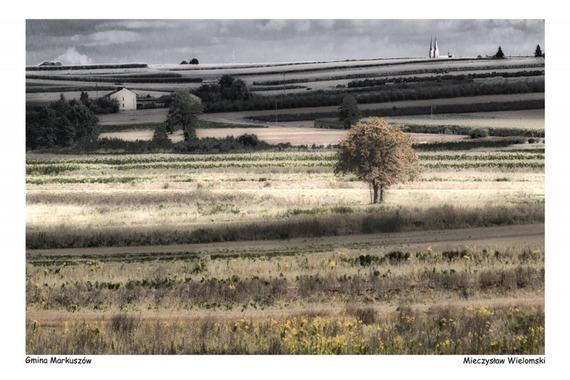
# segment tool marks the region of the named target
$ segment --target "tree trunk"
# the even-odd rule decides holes
[[[383,203],[384,201],[384,186],[381,184],[375,181],[372,182],[373,191],[374,195],[373,196],[373,203]]]
[[[379,188],[380,188],[379,184],[375,181],[372,182],[373,192],[373,202],[374,204],[378,203],[379,197]]]

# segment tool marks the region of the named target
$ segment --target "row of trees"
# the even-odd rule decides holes
[[[497,52],[493,57],[497,59],[504,59],[505,57],[505,55],[503,51],[502,50],[501,46],[499,46]],[[545,57],[545,54],[543,53],[541,48],[539,44],[536,47],[534,54],[535,57]]]

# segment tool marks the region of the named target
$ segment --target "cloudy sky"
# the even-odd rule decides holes
[[[306,19],[230,20],[48,20],[28,19],[26,23],[26,65],[34,65],[46,60],[56,60],[66,64],[135,63],[176,63],[196,57],[202,63],[236,63],[351,59],[362,58],[421,57],[427,55],[431,35],[437,35],[440,51],[445,55],[448,51],[457,56],[493,55],[500,44],[506,55],[531,55],[539,43],[545,52],[545,20],[312,20]]]

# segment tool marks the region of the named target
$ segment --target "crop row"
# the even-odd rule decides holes
[[[123,165],[105,168],[123,172],[135,170],[187,170],[232,168],[237,169],[265,168],[269,167],[278,168],[297,168],[334,167],[334,162],[315,162],[282,161],[270,164],[262,162],[235,162],[213,163],[160,163]],[[478,161],[465,162],[450,161],[426,162],[419,163],[422,167],[430,169],[465,169],[486,168],[509,169],[519,169],[523,168],[544,169],[544,161]],[[57,176],[62,173],[68,171],[91,170],[99,171],[101,167],[62,166],[54,165],[44,165],[40,166],[29,166],[26,170],[26,174],[33,177],[27,178],[27,183],[36,183],[45,181],[45,179],[39,179],[32,176]],[[125,181],[125,177],[105,176],[98,176],[94,178],[59,177],[52,179],[56,182],[66,181],[83,182],[130,182],[134,180],[149,179],[151,177],[130,177]]]
[[[241,162],[245,161],[252,162],[307,161],[336,161],[336,152],[330,150],[317,152],[282,152],[260,153],[228,154],[213,154],[209,155],[193,154],[158,154],[136,155],[113,155],[71,156],[44,156],[40,155],[27,157],[27,165],[40,165],[44,164],[55,165],[78,165],[82,164],[95,165],[118,165],[164,163],[209,162]],[[468,154],[451,152],[447,153],[440,152],[436,153],[419,153],[420,160],[517,160],[544,159],[544,153],[532,151],[518,151],[516,152],[476,152]]]

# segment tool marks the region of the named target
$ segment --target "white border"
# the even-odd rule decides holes
[[[2,71],[3,149],[0,169],[4,175],[0,222],[3,240],[9,242],[3,246],[0,270],[0,287],[3,301],[0,361],[4,364],[3,372],[8,376],[29,375],[44,379],[77,377],[98,378],[106,374],[116,379],[120,376],[152,379],[160,376],[263,379],[275,377],[354,378],[358,377],[377,378],[388,376],[424,378],[428,377],[449,378],[459,375],[464,378],[501,377],[533,378],[548,373],[557,377],[555,371],[562,370],[568,353],[568,329],[565,324],[568,284],[566,272],[569,262],[564,239],[567,228],[566,176],[569,172],[567,163],[568,123],[563,117],[568,102],[568,21],[563,17],[567,13],[563,6],[534,1],[495,1],[479,0],[475,2],[431,1],[334,1],[248,1],[212,0],[198,3],[166,0],[112,1],[99,0],[95,2],[54,0],[40,2],[21,0],[17,2],[3,2],[1,27]],[[67,368],[25,365],[24,323],[25,319],[24,275],[25,197],[24,111],[25,19],[33,18],[167,19],[171,18],[236,19],[269,18],[416,19],[449,19],[476,18],[510,19],[546,19],[547,82],[546,107],[547,158],[546,162],[547,254],[547,331],[546,366],[521,366],[479,367],[461,365],[462,357],[330,357],[132,357],[114,356],[92,357],[97,364],[85,367]]]

